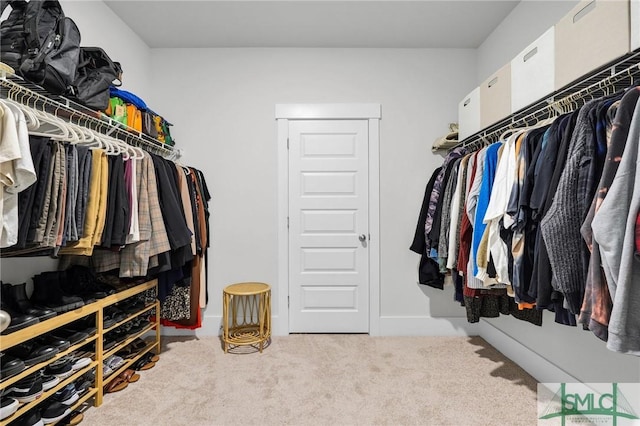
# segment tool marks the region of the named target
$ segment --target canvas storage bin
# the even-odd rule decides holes
[[[475,133],[481,129],[480,110],[480,88],[477,87],[468,95],[463,98],[458,107],[459,135],[458,139],[461,141],[467,137]]]
[[[485,128],[508,116],[511,112],[511,65],[509,62],[482,83],[480,87],[480,127]]]
[[[591,0],[584,0],[579,3],[555,25],[555,43],[556,63],[555,90],[560,89],[586,74],[628,53],[630,40],[630,32],[629,1]],[[633,30],[640,31],[639,22]]]
[[[526,48],[511,61],[511,113],[516,112],[552,93],[555,87],[554,27],[552,27]]]
[[[630,52],[640,48],[640,0],[631,0],[630,5],[630,21],[631,25],[630,44]]]

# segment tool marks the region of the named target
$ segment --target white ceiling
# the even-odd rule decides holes
[[[486,1],[482,0],[466,1],[451,0],[445,1],[366,1],[360,0],[338,1],[327,0],[251,1],[202,1],[113,0],[104,2],[152,48],[219,47],[369,47],[410,48],[477,48],[519,2],[515,0]]]

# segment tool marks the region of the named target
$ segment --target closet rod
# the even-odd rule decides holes
[[[532,124],[545,118],[561,112],[568,112],[576,109],[583,105],[587,99],[600,92],[600,96],[608,91],[616,91],[631,85],[640,83],[636,78],[640,73],[640,51],[635,51],[621,58],[614,62],[602,67],[570,85],[553,93],[549,96],[513,114],[466,138],[450,149],[451,150],[461,146],[474,150],[490,143],[498,141],[501,135],[508,130]]]
[[[136,130],[115,121],[100,112],[91,110],[64,97],[50,94],[38,86],[28,82],[15,75],[8,74],[4,71],[0,71],[0,97],[10,99],[23,105],[50,113],[67,121],[85,127],[102,134],[113,137],[133,146],[138,147],[171,160],[178,160],[181,156],[181,151],[176,148],[166,145]]]

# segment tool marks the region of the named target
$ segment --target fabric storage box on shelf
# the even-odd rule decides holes
[[[511,64],[509,63],[501,68],[481,84],[480,89],[480,127],[484,128],[508,116],[511,112]]]
[[[630,5],[630,19],[631,27],[630,42],[630,52],[640,48],[640,0],[631,0]]]
[[[481,129],[480,108],[480,89],[478,86],[460,102],[458,107],[459,135],[458,139],[462,140],[475,133]]]
[[[630,36],[629,21],[629,1],[585,0],[577,5],[555,25],[555,90],[559,89],[586,74],[628,53]]]
[[[555,87],[554,80],[555,73],[554,36],[554,28],[552,27],[526,48],[511,61],[511,111],[516,112],[553,92]]]

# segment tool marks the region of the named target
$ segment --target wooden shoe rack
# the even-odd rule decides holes
[[[56,392],[91,370],[95,368],[95,383],[79,400],[69,407],[72,411],[93,398],[93,405],[97,407],[102,404],[104,394],[103,389],[105,383],[117,376],[149,351],[154,350],[158,355],[160,351],[160,316],[156,314],[156,321],[147,325],[141,330],[119,342],[113,348],[103,351],[103,338],[107,333],[155,308],[156,313],[160,313],[160,304],[157,299],[137,312],[129,315],[123,320],[108,328],[103,328],[104,310],[103,309],[153,288],[157,288],[157,280],[153,280],[124,290],[72,311],[62,314],[7,335],[0,336],[0,352],[54,330],[94,313],[97,332],[93,335],[82,341],[59,353],[54,357],[46,361],[29,367],[18,374],[0,381],[0,391],[9,388],[17,381],[44,368],[54,361],[68,354],[93,342],[96,349],[91,364],[75,372],[69,377],[62,380],[54,387],[46,391],[36,400],[21,405],[14,414],[0,421],[0,426],[8,425],[23,414],[44,402]],[[136,339],[155,329],[155,338],[134,357],[125,360],[123,364],[110,374],[108,378],[103,377],[103,360],[121,350]]]

